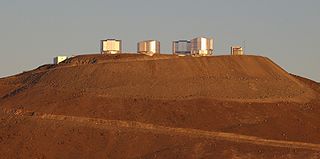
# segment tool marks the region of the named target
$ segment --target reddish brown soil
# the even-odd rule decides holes
[[[166,55],[159,55],[152,57],[140,55],[124,54],[120,55],[87,55],[74,57],[58,65],[46,65],[31,71],[7,78],[0,79],[0,129],[0,156],[7,158],[320,158],[320,85],[316,82],[289,74],[267,58],[256,56],[233,56],[201,57],[197,58]]]

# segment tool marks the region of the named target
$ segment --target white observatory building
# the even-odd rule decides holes
[[[66,56],[56,56],[58,57],[54,57],[53,62],[54,64],[58,64],[66,60],[67,59],[69,58]]]
[[[244,52],[242,47],[238,46],[232,46],[231,49],[231,55],[244,55]]]
[[[160,54],[160,42],[156,40],[148,40],[144,41],[138,42],[137,47],[137,51],[138,53],[147,55],[152,56],[155,54]]]
[[[117,54],[122,53],[122,42],[121,40],[113,39],[108,39],[104,40],[101,40],[101,54]]]
[[[191,40],[191,55],[194,56],[209,56],[213,54],[214,49],[213,44],[213,39],[211,38],[199,37]]]

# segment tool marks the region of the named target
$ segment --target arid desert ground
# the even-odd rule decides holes
[[[0,79],[0,158],[37,158],[41,159],[66,158],[139,158],[143,159],[156,158],[172,158],[261,159],[315,159],[320,158],[320,84],[305,78],[290,74],[266,57],[252,56],[181,57],[170,55],[161,55],[149,56],[134,54],[106,55],[97,55],[93,54],[73,57],[57,65],[47,65],[13,76]]]

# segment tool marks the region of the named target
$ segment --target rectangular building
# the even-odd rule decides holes
[[[177,41],[173,41],[172,44],[172,53],[176,55],[182,56],[191,55],[191,42],[188,40],[179,40]]]
[[[243,55],[244,53],[243,48],[239,46],[232,46],[231,49],[231,55]]]
[[[122,52],[122,42],[121,40],[111,39],[107,39],[105,40],[101,40],[101,54],[118,54]]]
[[[62,62],[67,59],[69,58],[66,56],[57,56],[56,58],[55,56],[53,60],[54,64],[58,64]]]
[[[194,56],[209,56],[213,54],[213,49],[214,51],[213,44],[213,39],[211,38],[199,37],[191,40],[191,54]]]
[[[137,52],[143,54],[150,55],[148,56],[153,56],[155,54],[160,54],[160,42],[155,40],[148,40],[144,41],[138,42],[137,47]]]

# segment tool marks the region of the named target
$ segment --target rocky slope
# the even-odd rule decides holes
[[[320,87],[318,83],[297,76],[291,75],[268,59],[264,57],[254,56],[243,56],[191,57],[180,57],[168,55],[159,55],[151,57],[141,55],[123,54],[121,55],[90,55],[76,56],[58,65],[45,65],[34,70],[0,80],[0,105],[1,111],[0,148],[0,155],[10,158],[152,158],[313,158],[320,157],[320,112],[319,105]]]

